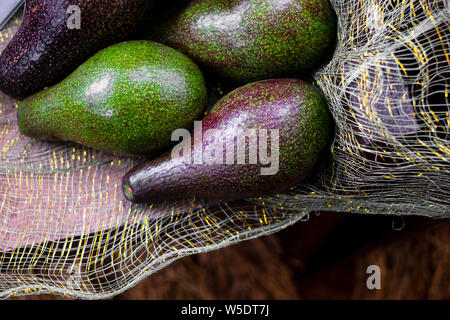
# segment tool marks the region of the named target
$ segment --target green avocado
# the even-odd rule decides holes
[[[164,43],[185,53],[206,70],[210,70],[220,76],[242,84],[254,81],[272,78],[302,76],[324,63],[335,44],[336,34],[336,15],[328,0],[195,0],[149,27],[145,36],[149,39]]]
[[[171,134],[175,129],[188,127],[203,114],[207,96],[204,78],[198,66],[186,56],[173,49],[161,44],[149,41],[130,41],[111,46],[99,52],[83,64],[67,78],[61,82],[28,98],[19,104],[18,115],[18,127],[23,134],[42,140],[71,141],[104,151],[120,155],[146,155],[167,147],[171,142]]]

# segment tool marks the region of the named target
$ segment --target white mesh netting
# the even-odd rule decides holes
[[[449,218],[450,157],[450,6],[448,0],[368,0],[333,0],[332,4],[337,12],[339,28],[337,49],[331,62],[315,74],[314,78],[325,94],[336,123],[336,136],[330,155],[310,184],[304,184],[279,195],[210,207],[198,201],[187,204],[173,203],[162,206],[131,205],[122,196],[120,183],[123,175],[137,161],[129,158],[117,158],[76,145],[42,143],[20,135],[16,126],[16,103],[0,95],[0,297],[49,292],[90,299],[106,298],[119,293],[183,256],[220,248],[243,240],[273,233],[308,216],[309,212],[322,210],[374,214],[410,214]],[[0,52],[15,32],[20,21],[15,17],[0,34]]]

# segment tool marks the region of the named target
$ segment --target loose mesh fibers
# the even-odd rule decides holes
[[[160,205],[133,205],[125,200],[121,192],[121,177],[139,160],[115,157],[77,145],[42,143],[20,135],[16,126],[16,102],[0,95],[0,297],[5,298],[14,295],[53,293],[87,299],[107,298],[117,294],[181,257],[221,248],[248,239],[273,233],[307,217],[310,212],[322,210],[370,214],[420,215],[438,218],[449,218],[450,158],[450,6],[448,0],[395,0],[387,1],[333,0],[332,4],[338,15],[338,44],[331,62],[315,73],[314,79],[325,95],[336,123],[335,141],[316,174],[305,183],[280,194],[269,197],[211,206],[198,200]],[[0,51],[4,48],[17,29],[21,19],[15,17],[0,34]]]

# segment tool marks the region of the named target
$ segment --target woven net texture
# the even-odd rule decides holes
[[[121,191],[121,177],[136,164],[137,159],[116,157],[78,145],[40,142],[20,135],[16,125],[17,102],[0,95],[0,298],[16,295],[52,293],[83,299],[101,299],[116,295],[183,256],[214,250],[248,239],[271,234],[308,217],[313,211],[332,211],[369,214],[421,215],[437,218],[450,218],[450,142],[450,6],[448,0],[333,0],[332,4],[338,16],[338,42],[332,61],[314,74],[315,81],[325,94],[336,123],[336,135],[328,157],[308,181],[283,193],[268,197],[210,206],[199,200],[155,205],[134,205],[125,200]],[[16,16],[0,33],[0,51],[4,49],[20,24],[20,16]]]

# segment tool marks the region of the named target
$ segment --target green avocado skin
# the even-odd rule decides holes
[[[334,44],[336,36],[336,15],[328,0],[197,0],[192,2],[179,12],[152,27],[146,36],[153,40],[162,42],[183,52],[208,70],[212,70],[218,75],[239,83],[243,83],[272,78],[303,75],[319,65]]]
[[[201,116],[204,110],[207,95],[204,78],[198,66],[190,59],[181,53],[164,45],[150,41],[130,41],[111,46],[97,53],[61,82],[28,98],[19,104],[18,113],[18,125],[22,134],[42,140],[71,141],[118,155],[146,155],[167,147],[171,142],[172,130],[191,126],[192,122]]]

